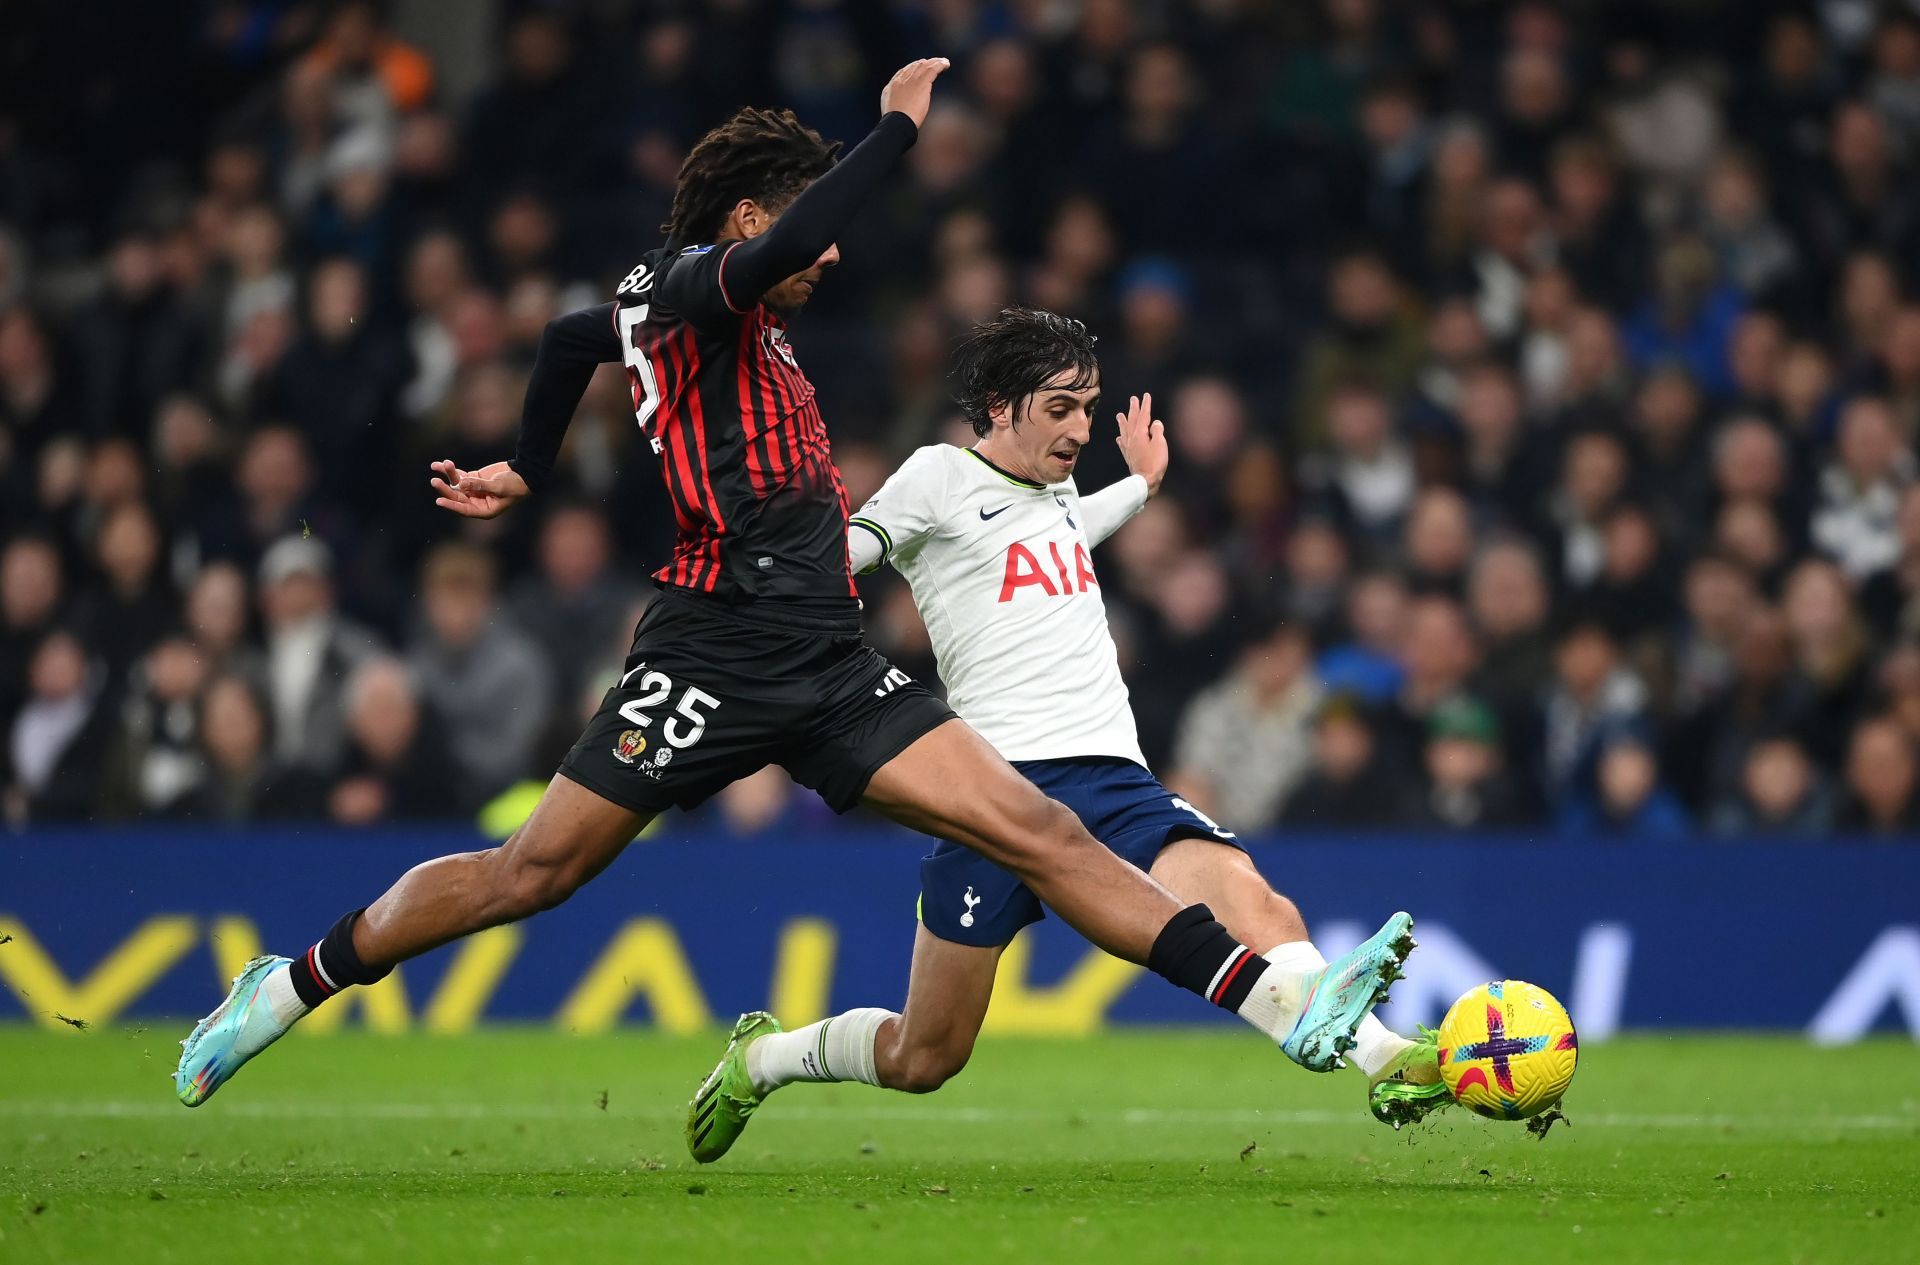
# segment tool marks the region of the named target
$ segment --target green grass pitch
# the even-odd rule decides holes
[[[925,1099],[847,1085],[791,1087],[771,1101],[727,1161],[701,1169],[681,1150],[681,1106],[721,1045],[634,1033],[594,1039],[510,1029],[463,1037],[293,1036],[196,1112],[175,1104],[167,1077],[184,1026],[64,1034],[0,1026],[0,1262],[155,1262],[770,1262],[890,1263],[1423,1261],[1443,1265],[1584,1262],[1913,1262],[1920,1258],[1920,1052],[1895,1040],[1830,1051],[1783,1039],[1637,1038],[1586,1049],[1567,1107],[1572,1123],[1537,1142],[1520,1128],[1448,1112],[1437,1126],[1396,1135],[1364,1116],[1359,1073],[1309,1076],[1241,1031],[1121,1032],[1083,1041],[987,1040],[960,1081]]]

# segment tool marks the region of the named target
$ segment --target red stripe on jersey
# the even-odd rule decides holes
[[[724,532],[726,528],[723,514],[712,485],[707,446],[706,419],[696,391],[688,394],[692,404],[691,417],[699,465],[699,475],[703,493],[705,513],[713,532]],[[690,360],[697,358],[697,346],[696,337],[691,326],[685,326],[684,340]]]
[[[687,550],[682,559],[682,570],[685,577],[684,583],[689,587],[700,587],[704,572],[704,555]]]
[[[770,392],[779,400],[782,421],[777,438],[782,447],[784,465],[790,470],[803,470],[806,464],[804,449],[793,430],[798,421],[798,413],[805,400],[791,387],[792,370],[774,350],[774,331],[770,321],[760,348],[764,360]]]
[[[753,386],[754,359],[751,347],[760,312],[756,309],[755,314],[740,325],[739,344],[736,349],[736,393],[740,405],[745,463],[753,495],[756,500],[765,498],[768,486],[767,461],[757,445],[770,420],[762,416],[758,408],[758,396]]]
[[[674,508],[677,522],[683,533],[691,535],[699,533],[703,521],[697,513],[698,495],[687,451],[686,422],[677,416],[673,425],[661,429],[662,457],[666,465],[669,498]]]
[[[784,483],[794,460],[781,444],[788,404],[779,394],[771,347],[771,325],[763,307],[760,311],[753,347],[753,355],[760,401],[767,419],[765,447],[771,465],[773,481],[777,484]]]

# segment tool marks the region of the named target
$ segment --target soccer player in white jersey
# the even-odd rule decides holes
[[[1078,814],[1090,833],[1186,901],[1206,904],[1235,937],[1274,963],[1314,971],[1326,966],[1293,902],[1269,887],[1233,832],[1167,790],[1145,766],[1090,552],[1140,509],[1158,489],[1169,462],[1164,426],[1151,416],[1151,397],[1135,397],[1117,422],[1130,476],[1083,499],[1071,479],[1080,451],[1090,440],[1100,389],[1094,339],[1080,322],[1032,309],[1012,309],[973,330],[958,348],[954,373],[959,404],[980,439],[971,449],[937,444],[916,451],[849,523],[849,552],[857,572],[890,562],[907,578],[932,641],[951,706],[1043,791]],[[1021,928],[1046,916],[1038,899],[1017,877],[958,844],[941,842],[923,862],[920,919],[905,1007],[856,1009],[787,1033],[764,1011],[741,1017],[723,1058],[690,1104],[686,1138],[696,1160],[711,1161],[726,1153],[766,1094],[792,1082],[853,1080],[909,1092],[932,1092],[965,1066],[988,1008],[999,955]],[[1355,1031],[1350,1056],[1368,1076],[1373,1114],[1397,1128],[1447,1103],[1431,1033],[1408,1041],[1367,1013]]]

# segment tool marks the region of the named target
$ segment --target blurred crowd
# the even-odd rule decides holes
[[[546,320],[601,299],[659,235],[681,155],[737,104],[789,104],[821,131],[853,142],[871,125],[879,82],[909,56],[955,59],[904,170],[845,236],[845,259],[794,328],[857,504],[918,444],[962,441],[943,375],[953,335],[1016,300],[1083,317],[1100,337],[1108,399],[1151,390],[1174,447],[1165,490],[1096,557],[1147,753],[1179,791],[1239,831],[1364,827],[1610,835],[1920,832],[1920,0],[1160,0],[654,0],[460,6],[486,32],[465,61],[433,3],[164,0],[137,6],[28,7],[0,28],[0,776],[7,821],[464,818],[552,770],[615,671],[672,529],[617,371],[595,379],[550,489],[499,521],[463,522],[432,507],[427,461],[481,465],[511,454],[526,374]],[[906,586],[886,574],[862,582],[873,640],[918,676],[935,670]],[[770,772],[713,807],[738,830],[777,829],[825,810]],[[1102,435],[1075,476],[1084,492],[1125,472]]]

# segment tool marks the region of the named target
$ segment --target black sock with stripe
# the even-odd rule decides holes
[[[372,984],[386,977],[393,967],[371,968],[363,963],[353,945],[352,929],[364,910],[350,911],[337,921],[324,938],[290,965],[291,983],[300,1000],[311,1009],[347,986]]]
[[[1267,961],[1235,940],[1213,916],[1206,904],[1195,904],[1175,915],[1157,936],[1147,959],[1148,968],[1176,985],[1198,994],[1222,1008],[1237,1014],[1256,983],[1269,967]]]

